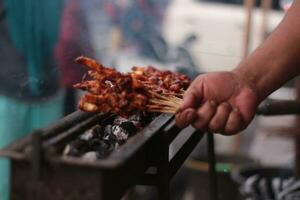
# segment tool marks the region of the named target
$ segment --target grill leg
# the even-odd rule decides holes
[[[158,189],[158,194],[159,200],[169,200],[170,198],[170,188],[169,171],[168,173],[169,165],[169,146],[167,140],[167,138],[162,134],[163,135],[162,144],[160,145],[161,153],[161,157],[160,161],[162,161],[158,164],[157,175],[158,181],[157,185]]]
[[[43,158],[42,145],[42,135],[41,131],[37,130],[32,135],[32,161],[31,159],[32,167],[32,179],[31,191],[29,194],[29,199],[36,200],[40,199],[39,196],[40,196],[39,191],[40,186],[41,188],[41,167]]]
[[[216,163],[215,156],[214,141],[214,137],[213,133],[207,133],[208,152],[209,166],[209,184],[210,200],[217,200],[218,198],[218,191],[217,180],[216,167],[215,169]]]

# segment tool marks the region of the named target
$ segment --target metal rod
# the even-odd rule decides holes
[[[43,130],[43,139],[49,139],[56,136],[65,131],[71,128],[76,124],[79,124],[92,117],[93,116],[98,115],[96,116],[102,115],[106,115],[104,114],[86,113],[87,112],[80,111],[76,111],[66,116],[62,119],[51,125]]]
[[[214,143],[214,138],[213,133],[207,133],[208,152],[209,171],[209,184],[210,200],[217,200],[218,198],[218,187],[217,183],[216,164],[215,154]]]
[[[32,169],[32,191],[30,199],[37,200],[39,199],[39,190],[41,177],[42,159],[43,154],[42,145],[42,133],[40,130],[36,130],[32,135],[32,155],[31,159]]]
[[[300,114],[300,104],[298,100],[267,100],[265,104],[260,105],[258,109],[256,114],[259,115],[271,116],[276,115],[291,115]]]
[[[158,180],[157,186],[158,188],[158,194],[159,200],[169,200],[170,198],[170,188],[169,169],[169,148],[168,139],[167,135],[163,134],[161,134],[161,150],[160,161],[158,165],[158,174],[157,172]]]
[[[295,155],[294,159],[295,165],[294,174],[296,178],[300,178],[300,140],[299,131],[295,136],[294,143],[295,141]],[[300,81],[299,77],[296,79],[295,86],[297,97],[297,101],[300,102]],[[300,116],[297,116],[297,122],[295,126],[295,127],[298,131],[300,127]]]
[[[295,163],[294,174],[296,178],[300,178],[300,140],[299,136],[296,136],[295,139],[295,148],[294,146],[295,150]]]
[[[105,118],[104,117],[103,115],[94,115],[86,120],[73,126],[69,129],[58,135],[49,139],[45,142],[43,143],[43,147],[46,148],[52,147],[55,145],[56,147],[60,146],[64,146],[66,143],[71,141],[76,138],[86,130],[96,124],[98,121],[103,120],[109,119],[109,117]]]
[[[203,136],[203,133],[201,133],[197,131],[198,132],[194,132],[186,141],[178,151],[175,156],[171,159],[170,164],[169,176],[170,180],[177,172],[182,166],[184,162],[199,142]]]
[[[170,121],[170,124],[164,128],[164,132],[168,134],[168,143],[170,144],[177,136],[181,131],[181,129],[180,128],[176,126],[176,122],[174,119],[171,123]]]

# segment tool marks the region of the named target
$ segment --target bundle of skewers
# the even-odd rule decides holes
[[[80,83],[74,85],[75,88],[87,91],[87,93],[80,99],[79,108],[84,111],[91,112],[105,112],[114,113],[126,117],[130,116],[137,111],[173,113],[177,112],[181,104],[184,92],[190,84],[190,80],[187,76],[169,71],[162,71],[152,67],[133,67],[131,72],[124,74],[117,71],[115,69],[106,67],[92,59],[81,56],[76,59],[77,62],[89,68],[87,74],[89,78],[86,75]]]

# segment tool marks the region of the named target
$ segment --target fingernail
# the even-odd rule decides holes
[[[215,107],[216,105],[215,101],[211,100],[210,103],[211,106]]]
[[[239,112],[239,109],[235,107],[233,108],[233,112]]]
[[[231,108],[230,104],[227,102],[224,102],[222,103],[223,105],[224,106],[228,108]]]

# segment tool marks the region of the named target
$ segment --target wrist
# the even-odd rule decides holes
[[[248,71],[246,67],[239,66],[233,70],[231,71],[238,80],[239,81],[243,83],[243,87],[247,87],[256,95],[258,102],[261,102],[266,96],[261,87],[260,89],[260,78],[254,74],[249,71]]]

